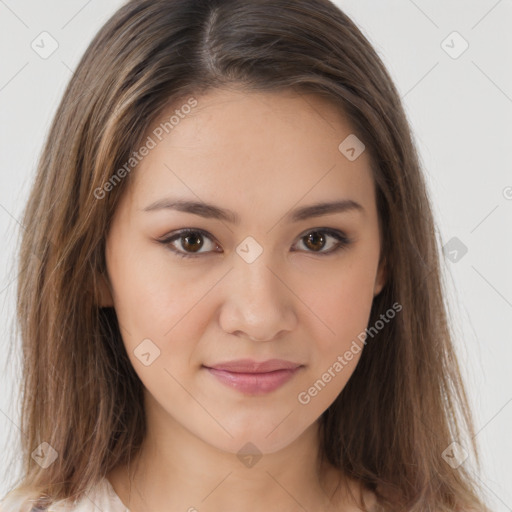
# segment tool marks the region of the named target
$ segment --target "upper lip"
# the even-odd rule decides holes
[[[265,373],[280,370],[293,370],[303,365],[292,362],[287,360],[277,359],[272,359],[260,362],[249,359],[241,359],[239,360],[234,360],[216,364],[206,367],[227,371],[245,373]]]

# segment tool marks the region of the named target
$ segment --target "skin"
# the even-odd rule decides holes
[[[358,510],[347,492],[359,487],[331,466],[317,466],[319,417],[331,405],[354,371],[361,351],[306,405],[298,402],[298,393],[308,390],[367,327],[372,301],[385,284],[385,268],[379,264],[381,244],[374,186],[367,152],[350,162],[337,147],[353,131],[344,116],[322,98],[290,92],[269,93],[216,90],[197,98],[198,104],[140,163],[116,210],[106,245],[107,274],[100,305],[115,307],[129,358],[144,385],[148,433],[131,475],[123,465],[107,475],[117,494],[132,512],[147,510],[234,511]],[[263,360],[281,357],[304,365],[284,386],[262,396],[249,395],[223,385],[202,366],[240,358]],[[143,211],[150,204],[168,197],[211,203],[234,212],[241,218],[237,224],[169,209]],[[364,208],[291,222],[285,216],[296,207],[349,198]],[[179,258],[169,247],[193,254],[199,240],[178,238],[166,246],[156,241],[184,227],[207,231],[197,257]],[[321,227],[343,232],[352,242],[338,251],[327,254],[338,241],[322,231],[326,241],[307,242],[307,235]],[[264,252],[249,264],[235,250],[248,235],[255,239]],[[146,338],[160,349],[160,355],[148,366],[143,365],[133,351]],[[242,462],[236,453],[250,441],[263,456],[252,468]],[[179,105],[161,115],[167,120]]]

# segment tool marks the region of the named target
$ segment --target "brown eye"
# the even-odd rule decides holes
[[[174,253],[182,258],[205,256],[210,253],[215,252],[224,252],[220,248],[214,241],[213,237],[206,232],[199,229],[188,228],[170,234],[165,238],[157,241],[169,248]],[[300,250],[311,253],[315,253],[319,255],[328,255],[336,252],[349,246],[352,242],[344,233],[339,231],[328,228],[314,229],[299,238],[299,243],[303,244],[305,248],[301,248]],[[298,251],[292,247],[291,251]]]
[[[197,252],[203,246],[202,235],[195,234],[188,234],[180,236],[181,240],[181,245],[186,251]]]
[[[203,253],[216,252],[223,252],[214,250],[218,247],[213,241],[213,239],[209,234],[198,229],[191,229],[189,228],[176,232],[161,240],[159,242],[168,247],[172,252],[181,257],[194,257],[202,255]]]
[[[316,229],[301,237],[299,241],[305,246],[305,252],[316,253],[320,255],[328,255],[346,247],[352,242],[341,232],[326,228]],[[327,246],[327,250],[323,250],[326,248]]]
[[[326,241],[325,237],[319,232],[313,232],[305,236],[305,245],[309,248],[315,251],[321,250],[324,246]]]

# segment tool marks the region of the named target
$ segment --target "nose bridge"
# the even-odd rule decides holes
[[[292,294],[278,277],[280,272],[266,251],[262,251],[255,256],[255,247],[251,246],[249,241],[248,251],[235,256],[233,269],[229,275],[228,295],[222,306],[221,318],[222,328],[227,332],[242,332],[251,338],[264,339],[269,339],[275,336],[282,330],[292,330],[295,319],[293,311]],[[237,253],[240,248],[244,249],[244,245],[240,244]],[[248,253],[251,257],[246,257]]]
[[[271,271],[271,267],[277,267],[272,262],[268,251],[262,253],[253,260],[246,260],[242,257],[236,259],[232,277],[235,282],[235,287],[237,294],[244,304],[250,303],[259,305],[280,300],[282,283],[275,277],[276,270]]]
[[[240,242],[236,248],[236,254],[233,255],[234,272],[239,280],[247,282],[247,285],[253,287],[259,284],[272,285],[269,278],[272,274],[268,267],[275,266],[275,262],[272,262],[271,252],[268,247],[264,247],[253,236],[247,236]],[[258,237],[260,241],[262,237]]]

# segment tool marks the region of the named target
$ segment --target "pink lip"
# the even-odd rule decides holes
[[[293,370],[301,366],[300,364],[281,359],[272,359],[260,362],[249,359],[242,359],[238,360],[234,360],[216,364],[209,365],[205,365],[206,367],[221,370],[226,370],[231,372],[246,373],[263,373],[286,369],[287,370]]]
[[[288,361],[282,360],[274,359],[259,363],[255,361],[245,359],[218,364],[213,367],[204,367],[222,383],[247,394],[262,394],[270,392],[279,388],[292,378],[293,376],[302,365]]]

